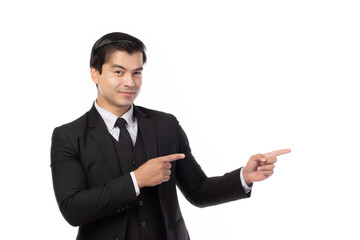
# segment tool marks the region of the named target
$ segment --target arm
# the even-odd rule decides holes
[[[126,174],[117,178],[111,180],[99,186],[95,187],[89,188],[86,175],[84,170],[75,144],[71,142],[64,129],[60,127],[55,129],[53,133],[51,151],[51,163],[53,184],[56,197],[60,210],[64,217],[71,225],[75,226],[82,225],[99,220],[106,217],[118,214],[130,204],[136,202],[136,196],[130,174]]]

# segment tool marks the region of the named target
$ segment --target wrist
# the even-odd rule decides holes
[[[133,171],[139,190],[140,189],[143,187],[143,182],[141,178],[139,172],[138,174],[138,170],[134,170],[136,171]]]
[[[243,168],[243,172],[242,170],[244,180],[247,186],[248,184],[248,186],[252,185],[253,181],[250,180],[248,174],[245,169],[246,168]]]

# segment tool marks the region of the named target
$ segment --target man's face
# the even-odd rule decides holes
[[[132,105],[140,90],[142,82],[142,73],[143,57],[141,52],[135,52],[131,54],[123,51],[117,51],[112,53],[108,62],[104,63],[102,67],[102,74],[100,75],[98,71],[91,67],[91,75],[93,80],[98,86],[98,94],[97,103],[103,108],[114,113],[115,112],[119,112],[120,109],[127,109]]]

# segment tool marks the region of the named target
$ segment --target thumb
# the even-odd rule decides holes
[[[266,162],[266,159],[264,155],[259,153],[260,154],[258,154],[251,156],[250,161],[255,161]]]

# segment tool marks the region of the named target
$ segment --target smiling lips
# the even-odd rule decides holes
[[[118,92],[128,97],[132,96],[132,95],[136,93],[134,92],[125,92],[122,91]]]
[[[118,88],[117,91],[119,93],[126,97],[131,97],[135,95],[136,95],[137,90],[134,86],[133,88],[131,87],[127,88]]]

